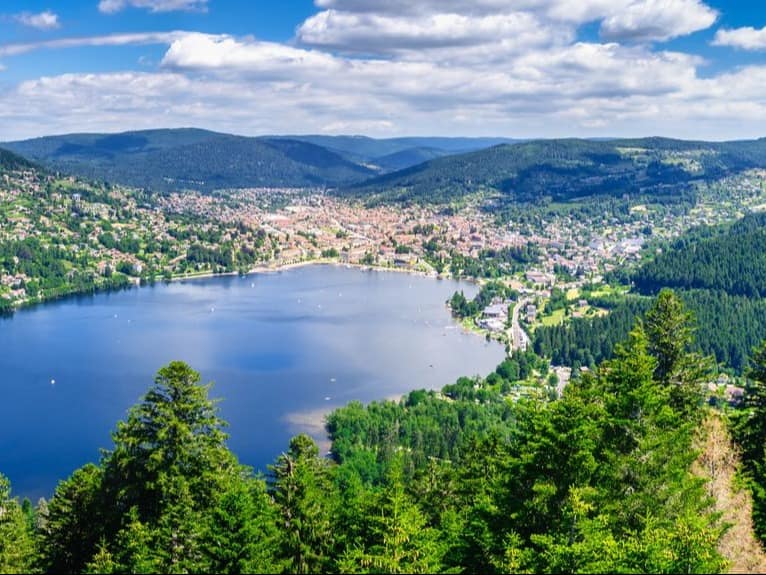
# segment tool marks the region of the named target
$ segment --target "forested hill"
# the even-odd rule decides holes
[[[344,190],[344,194],[376,197],[382,201],[417,201],[438,202],[449,201],[471,193],[486,191],[499,193],[508,200],[523,201],[539,201],[545,198],[560,201],[600,194],[618,195],[643,193],[658,194],[671,194],[695,180],[715,179],[727,174],[751,168],[766,166],[766,139],[724,143],[686,141],[657,138],[599,141],[573,139],[559,140],[541,140],[510,145],[505,144],[474,152],[435,159],[413,167],[376,178]]]
[[[644,294],[654,294],[664,287],[687,289],[721,290],[731,295],[759,298],[766,296],[766,213],[750,214],[732,225],[694,230],[676,241],[672,247],[647,264],[638,269],[633,278],[636,288]]]
[[[18,170],[35,167],[32,163],[18,155],[6,150],[0,149],[0,169],[5,170]]]
[[[555,362],[570,365],[574,363],[591,364],[609,356],[613,345],[625,337],[636,316],[645,311],[651,297],[666,288],[673,288],[696,316],[697,342],[698,349],[714,356],[718,362],[741,373],[745,370],[752,351],[766,333],[766,248],[766,213],[754,213],[746,216],[733,224],[693,229],[676,240],[656,257],[637,268],[628,278],[634,286],[634,294],[623,300],[607,301],[591,300],[611,309],[606,317],[575,319],[567,325],[537,328],[534,335],[534,347],[537,352],[553,358]]]
[[[336,187],[363,182],[375,176],[415,165],[430,159],[513,141],[500,138],[408,138],[376,139],[358,136],[281,136],[243,137],[197,129],[184,128],[140,131],[111,134],[71,134],[4,143],[0,146],[53,169],[88,178],[163,191],[185,189],[208,191],[224,188],[253,187]]]
[[[436,157],[479,150],[502,144],[511,144],[521,141],[507,138],[477,137],[406,137],[377,139],[364,136],[352,136],[340,135],[336,136],[320,135],[289,135],[280,137],[307,142],[327,148],[347,157],[353,157],[363,161],[381,165],[381,159],[391,155],[407,152],[412,153],[419,150],[425,156],[430,151]],[[421,162],[414,162],[408,165],[413,165]],[[432,158],[426,157],[422,161]]]
[[[337,153],[313,144],[296,140],[248,138],[192,129],[177,130],[158,130],[108,135],[100,134],[80,134],[50,137],[2,144],[8,149],[51,168],[85,177],[160,191],[194,189],[207,192],[218,189],[250,187],[333,187],[363,180],[376,173],[371,168],[349,161]]]

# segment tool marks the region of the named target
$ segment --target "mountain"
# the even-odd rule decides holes
[[[288,136],[268,136],[272,138],[298,140],[321,146],[338,153],[348,160],[371,168],[381,175],[405,169],[433,159],[458,154],[479,150],[502,144],[513,144],[523,140],[493,137],[410,137],[379,139],[362,136],[291,135],[290,135]]]
[[[20,156],[4,149],[0,149],[0,169],[5,170],[16,170],[35,167],[32,163]]]
[[[434,154],[432,157],[442,156],[479,150],[502,144],[511,144],[520,141],[506,138],[479,137],[475,138],[465,137],[408,137],[381,139],[376,139],[364,136],[291,135],[277,137],[303,141],[328,148],[356,161],[368,162],[385,167],[377,161],[395,154],[422,150],[425,155]],[[414,161],[421,158],[413,156]]]
[[[711,179],[745,169],[766,166],[766,139],[734,142],[700,142],[653,138],[598,141],[574,139],[529,141],[512,145],[504,144],[473,152],[438,158],[346,188],[341,193],[362,196],[375,196],[382,201],[416,201],[441,202],[484,191],[502,195],[507,201],[539,201],[544,198],[560,201],[601,194],[617,195],[641,193],[671,193],[695,180]]]
[[[162,191],[193,189],[208,192],[218,189],[245,187],[335,187],[355,184],[381,174],[404,168],[453,153],[482,148],[511,140],[496,138],[401,138],[381,140],[357,136],[282,136],[244,137],[191,128],[137,131],[114,134],[73,134],[45,137],[1,144],[5,148],[52,169],[91,178]]]
[[[91,178],[162,191],[193,189],[208,192],[218,189],[249,187],[333,187],[361,181],[375,174],[373,169],[347,160],[335,152],[311,143],[287,139],[249,138],[193,129],[140,131],[117,134],[80,134],[46,137],[5,144],[1,146],[50,168]]]
[[[383,172],[392,172],[400,170],[423,163],[430,160],[448,155],[445,151],[440,149],[427,147],[413,147],[398,151],[384,156],[378,157],[373,160],[374,164],[380,168]]]

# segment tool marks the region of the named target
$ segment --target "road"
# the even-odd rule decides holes
[[[532,301],[526,297],[517,302],[513,309],[512,316],[512,322],[510,332],[510,342],[512,351],[519,350],[525,351],[531,343],[531,341],[527,333],[521,328],[519,321],[519,313]]]

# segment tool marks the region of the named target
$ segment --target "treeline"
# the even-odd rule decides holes
[[[511,366],[500,367],[492,384],[488,380],[462,381],[440,394],[418,391],[395,403],[352,404],[333,413],[328,420],[333,458],[324,459],[310,437],[297,436],[264,476],[253,476],[226,448],[223,424],[197,373],[179,361],[160,369],[153,387],[113,433],[114,449],[104,452],[98,465],[88,464],[58,486],[51,501],[32,508],[13,499],[6,480],[0,483],[0,571],[91,572],[348,573],[661,572],[719,572],[727,566],[716,547],[723,529],[702,482],[689,471],[696,454],[691,443],[705,412],[702,389],[708,375],[705,360],[692,353],[688,315],[674,294],[665,291],[609,362],[567,386],[562,399],[509,402],[498,388]],[[482,399],[471,395],[470,390],[486,389]]]
[[[0,270],[9,275],[25,275],[28,279],[20,282],[15,288],[24,288],[30,298],[51,299],[68,295],[93,293],[98,290],[118,289],[132,285],[124,274],[115,274],[110,277],[104,277],[83,269],[87,265],[88,257],[85,253],[79,253],[69,248],[45,244],[35,237],[30,237],[22,240],[11,240],[0,243]],[[0,298],[0,309],[10,310],[12,306],[10,302]]]
[[[477,257],[470,256],[462,254],[455,250],[450,253],[450,271],[456,277],[484,278],[491,279],[525,270],[529,264],[538,262],[542,252],[537,244],[530,243],[522,246],[510,246],[498,249],[484,249],[480,251]]]
[[[762,543],[766,543],[766,451],[764,447],[766,443],[766,342],[754,354],[741,409],[732,418],[733,437],[740,446],[743,465],[743,475],[750,489],[753,499],[753,525],[756,533]]]
[[[717,362],[741,374],[746,369],[748,357],[766,333],[766,301],[761,296],[766,290],[766,214],[750,214],[732,225],[699,228],[686,233],[655,258],[643,264],[623,279],[628,282],[632,281],[638,294],[620,298],[590,298],[590,304],[609,309],[609,316],[590,318],[574,318],[565,325],[537,327],[533,335],[533,346],[536,352],[552,359],[555,364],[592,366],[610,357],[615,343],[626,337],[635,318],[649,307],[649,298],[640,295],[655,295],[665,288],[673,288],[696,317],[696,349],[707,355],[713,355]]]
[[[441,392],[419,390],[411,392],[398,402],[389,401],[373,402],[366,406],[356,401],[331,413],[327,419],[327,429],[332,441],[331,453],[336,461],[345,462],[368,479],[384,480],[386,468],[385,462],[403,448],[408,453],[405,471],[410,474],[428,464],[435,458],[456,463],[471,457],[473,444],[477,438],[485,438],[508,430],[515,420],[515,411],[507,396],[518,382],[525,380],[535,372],[544,375],[548,369],[548,363],[534,353],[519,351],[507,358],[486,378],[472,377],[461,377],[455,383],[444,386]]]
[[[641,293],[653,295],[666,286],[675,289],[700,289],[721,291],[733,296],[759,298],[766,295],[766,214],[759,213],[747,216],[729,227],[705,228],[691,232],[675,242],[672,247],[638,269],[631,278],[637,290]]]
[[[480,313],[496,298],[505,299],[513,296],[516,292],[501,282],[488,282],[482,286],[479,292],[473,299],[469,300],[466,298],[462,290],[455,292],[448,302],[453,315],[458,318],[465,318],[477,316]]]
[[[738,296],[732,296],[723,291],[701,290],[676,292],[694,314],[696,334],[695,349],[706,355],[714,355],[716,362],[741,374],[747,368],[747,362],[753,348],[758,345],[766,331],[766,301]],[[611,357],[615,343],[624,340],[636,318],[646,311],[650,304],[650,297],[628,296],[620,301],[600,302],[598,298],[589,300],[591,304],[609,308],[609,315],[587,318],[572,318],[566,324],[553,326],[538,326],[532,334],[533,349],[539,354],[550,358],[553,364],[573,366],[593,366]]]

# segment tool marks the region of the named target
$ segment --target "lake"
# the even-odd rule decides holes
[[[308,266],[279,272],[190,280],[63,300],[22,310],[0,322],[0,471],[11,479],[14,494],[32,498],[51,495],[57,482],[88,461],[98,461],[100,448],[111,448],[110,432],[152,384],[155,372],[173,359],[184,360],[201,373],[204,382],[215,381],[210,397],[221,398],[220,415],[229,422],[229,446],[244,463],[262,471],[288,446],[290,436],[303,431],[323,440],[322,418],[327,412],[352,400],[368,401],[398,396],[417,388],[437,389],[463,375],[488,374],[505,356],[501,345],[464,332],[451,318],[445,302],[456,289],[472,295],[478,290],[470,283],[331,266]]]

